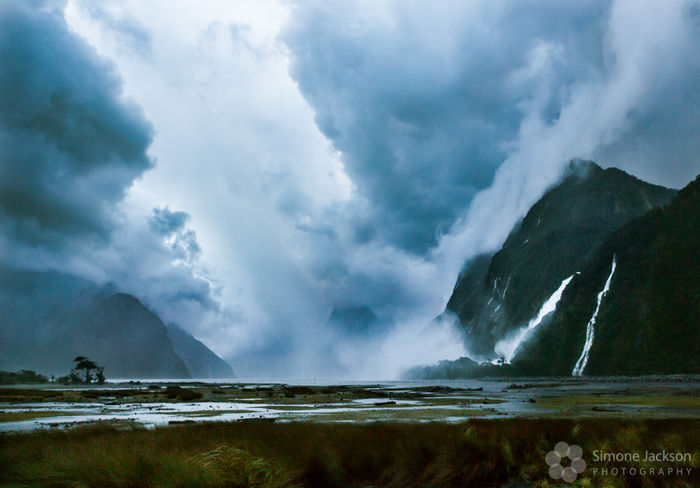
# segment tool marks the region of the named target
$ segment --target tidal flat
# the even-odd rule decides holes
[[[284,383],[131,381],[108,383],[100,386],[70,387],[54,385],[0,387],[0,432],[41,429],[71,428],[82,424],[100,422],[138,424],[148,428],[186,422],[243,421],[258,419],[279,422],[307,421],[322,422],[404,421],[411,422],[441,421],[457,423],[474,417],[497,418],[589,418],[621,416],[639,418],[700,418],[700,380],[695,377],[658,377],[646,379],[606,378],[582,380],[549,378],[536,380],[462,380],[433,382],[413,381],[355,384],[288,384]]]
[[[201,487],[342,486],[435,486],[562,486],[549,476],[545,456],[560,441],[581,445],[588,466],[572,486],[699,486],[700,382],[696,377],[562,379],[423,381],[350,384],[291,384],[285,383],[132,381],[85,387],[51,385],[0,388],[0,486]],[[691,461],[683,464],[640,460],[631,463],[593,462],[594,452],[669,452],[689,454]]]

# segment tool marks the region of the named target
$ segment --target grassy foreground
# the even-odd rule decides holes
[[[559,486],[549,476],[544,457],[559,440],[582,445],[589,467],[573,485],[578,486],[694,486],[700,485],[699,458],[700,420],[534,419],[475,420],[463,424],[413,423],[330,424],[301,422],[278,424],[255,422],[192,424],[146,430],[139,427],[96,425],[63,431],[38,431],[0,436],[0,486],[105,487],[159,487],[394,486],[399,487],[514,486]],[[631,477],[594,475],[591,453],[597,449],[612,451],[680,451],[693,453],[691,473],[680,476],[652,475]],[[646,465],[640,462],[625,465],[640,468]],[[600,463],[598,467],[616,465]]]

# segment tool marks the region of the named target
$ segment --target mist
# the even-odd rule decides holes
[[[35,271],[65,273],[136,296],[166,323],[177,323],[229,362],[240,377],[392,379],[413,366],[469,355],[469,346],[444,311],[458,275],[472,256],[496,250],[532,204],[561,177],[571,158],[584,158],[620,168],[652,183],[681,188],[700,170],[700,93],[700,5],[697,1],[647,2],[445,2],[427,7],[423,2],[259,2],[245,6],[213,1],[173,8],[166,2],[7,2],[0,7],[0,60],[0,150],[0,264]]]

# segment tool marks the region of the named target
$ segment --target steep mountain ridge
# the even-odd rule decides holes
[[[597,250],[593,259],[566,291],[552,318],[532,340],[525,344],[513,362],[514,368],[524,374],[572,374],[586,342],[586,327],[595,314],[589,354],[582,373],[590,375],[700,373],[700,176],[678,193],[668,206],[655,209],[625,225],[610,236]],[[597,297],[604,290],[607,278],[609,283],[596,315]],[[611,272],[614,259],[615,271]]]
[[[616,229],[651,209],[667,203],[675,192],[666,188],[644,182],[616,168],[603,169],[591,161],[573,161],[561,182],[549,190],[529,211],[523,219],[511,232],[500,250],[492,256],[482,255],[473,259],[461,274],[447,305],[447,310],[456,314],[459,326],[465,330],[469,351],[477,357],[496,359],[495,349],[497,342],[529,322],[564,280],[583,268],[593,257],[599,245]]]
[[[230,365],[213,352],[202,343],[187,332],[174,324],[167,324],[168,335],[172,343],[176,354],[182,359],[193,378],[231,378],[235,377],[234,373]]]

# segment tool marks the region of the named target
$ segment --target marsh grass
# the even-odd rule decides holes
[[[229,414],[251,414],[256,412],[252,410],[239,409],[234,410],[209,410],[189,411],[185,413],[189,417],[193,417],[197,418],[204,417],[212,417]],[[179,412],[163,412],[164,415],[173,415],[182,416],[184,412]]]
[[[276,485],[280,485],[282,481],[281,473],[277,467],[262,458],[253,456],[246,449],[236,448],[223,444],[216,448],[198,455],[187,461],[194,466],[196,471],[200,471],[204,478],[205,483],[239,488],[252,487],[264,487]]]
[[[60,411],[56,410],[44,411],[38,411],[35,410],[31,411],[18,411],[0,412],[0,422],[15,422],[43,418],[65,416],[74,416],[85,415],[85,412],[75,411]]]
[[[49,399],[63,398],[63,392],[47,389],[37,389],[5,388],[0,388],[0,402],[22,402],[43,401]]]
[[[431,420],[435,421],[442,420],[446,418],[467,418],[488,415],[495,415],[494,411],[482,409],[464,408],[425,408],[427,407],[413,408],[408,407],[397,409],[393,407],[388,408],[378,407],[349,410],[323,414],[314,414],[310,419],[317,422],[346,421],[359,422],[376,421],[380,420],[389,421],[427,421]]]
[[[541,397],[536,400],[537,405],[543,408],[559,409],[591,405],[616,405],[639,406],[669,407],[674,408],[700,408],[700,397],[694,396],[643,395],[627,396],[621,395],[617,396],[609,395],[562,395],[564,396]]]
[[[672,450],[693,453],[696,464],[699,457],[700,420],[542,419],[474,419],[461,424],[429,423],[401,423],[333,424],[298,422],[280,424],[243,422],[198,424],[158,428],[151,430],[135,427],[125,430],[99,425],[64,431],[38,431],[0,436],[0,486],[188,487],[363,486],[415,487],[500,486],[555,486],[548,477],[544,456],[559,440],[580,444],[588,458],[594,449],[614,451]],[[700,481],[696,467],[690,477],[592,478],[585,472],[574,486],[697,486]]]

